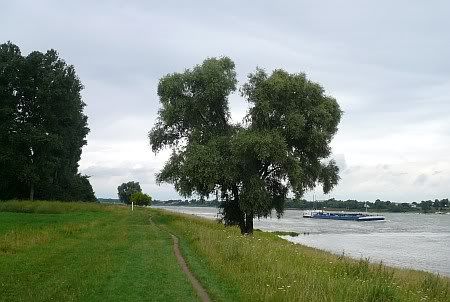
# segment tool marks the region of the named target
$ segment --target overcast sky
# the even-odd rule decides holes
[[[80,171],[91,176],[90,180],[98,197],[117,197],[117,185],[127,181],[139,181],[144,191],[158,199],[179,198],[172,186],[155,184],[155,175],[167,158],[167,153],[152,154],[146,135],[154,124],[159,104],[156,89],[159,78],[169,73],[180,71],[200,63],[207,57],[226,55],[235,61],[240,84],[244,83],[247,75],[258,66],[266,69],[283,68],[292,73],[305,72],[311,80],[321,83],[328,94],[335,97],[345,112],[333,144],[333,156],[341,167],[341,182],[329,195],[323,196],[316,190],[317,197],[369,200],[379,199],[407,202],[450,197],[450,3],[446,1],[223,1],[83,1],[14,1],[0,0],[0,44],[9,40],[19,46],[24,55],[34,50],[44,51],[53,47],[67,63],[73,64],[85,88],[82,93],[91,130],[80,164]],[[235,94],[231,99],[232,118],[237,121],[241,120],[247,109],[247,103]]]

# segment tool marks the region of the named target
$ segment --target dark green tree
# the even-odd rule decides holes
[[[444,198],[446,199],[442,199],[440,203],[440,206],[443,208],[448,208],[449,206],[449,202],[448,198]]]
[[[439,199],[435,199],[434,203],[433,204],[434,209],[439,210],[440,210],[441,206],[441,203]]]
[[[428,201],[421,201],[420,205],[422,212],[426,213],[431,212],[433,204],[434,203],[430,200],[426,200]]]
[[[0,142],[1,148],[0,163],[2,167],[0,186],[6,190],[0,190],[0,198],[28,198],[73,200],[77,198],[76,191],[81,183],[85,187],[83,191],[92,191],[89,181],[78,174],[78,163],[80,159],[82,147],[87,144],[85,138],[89,130],[87,126],[87,118],[83,111],[85,105],[81,98],[80,92],[83,87],[75,72],[74,67],[65,63],[53,49],[43,53],[35,51],[26,56],[22,56],[18,47],[9,42],[0,46]],[[79,181],[78,185],[71,185],[75,181]]]
[[[20,163],[15,160],[15,151],[13,137],[16,126],[17,105],[20,97],[18,93],[20,85],[20,71],[24,63],[24,60],[18,47],[10,43],[0,45],[0,199],[10,199],[16,197],[16,193],[21,189],[23,189],[17,180],[15,173],[18,169]]]
[[[122,202],[126,204],[130,204],[131,202],[131,196],[135,193],[142,192],[139,182],[137,182],[129,181],[131,182],[123,183],[119,186],[118,187],[118,194],[119,198]]]
[[[329,145],[336,131],[342,113],[335,99],[326,95],[323,88],[319,84],[309,81],[304,74],[290,74],[282,70],[276,70],[270,75],[260,69],[249,75],[248,81],[240,91],[250,104],[250,109],[243,124],[235,124],[231,122],[228,104],[228,96],[236,90],[236,75],[233,62],[228,58],[208,59],[191,70],[167,75],[160,80],[158,90],[161,106],[157,122],[148,135],[154,153],[164,148],[171,148],[173,153],[157,177],[158,182],[171,182],[182,196],[189,196],[195,193],[203,197],[220,191],[223,218],[226,225],[239,225],[242,233],[253,233],[253,217],[267,217],[274,208],[278,216],[282,215],[289,190],[298,196],[320,184],[326,194],[338,183],[338,168],[334,161],[326,161],[331,152]]]

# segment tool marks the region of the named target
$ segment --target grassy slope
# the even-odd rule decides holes
[[[191,267],[211,293],[216,286],[216,282],[208,277],[213,276],[224,285],[222,294],[212,294],[216,300],[229,301],[241,300],[246,301],[450,301],[450,284],[448,278],[440,278],[428,273],[409,270],[394,269],[370,264],[366,261],[356,261],[285,241],[270,233],[256,232],[253,237],[241,236],[237,228],[226,228],[215,222],[186,215],[174,214],[159,210],[152,210],[152,220],[179,236],[183,243],[183,250]],[[235,296],[227,295],[227,289],[231,292],[235,290]]]
[[[226,228],[214,222],[185,215],[170,214],[165,211],[140,209],[132,213],[125,207],[74,203],[18,202],[0,203],[0,300],[11,301],[47,300],[82,301],[191,301],[196,299],[191,287],[181,272],[173,255],[171,239],[167,233],[152,223],[179,236],[183,252],[194,273],[208,290],[213,299],[219,301],[437,301],[449,301],[449,281],[423,272],[394,269],[351,260],[306,247],[292,244],[280,239],[273,234],[258,232],[252,237],[242,237],[236,228]],[[150,213],[154,223],[149,222]]]
[[[196,297],[189,283],[179,268],[172,251],[172,241],[168,234],[162,231],[149,222],[148,211],[141,209],[132,213],[126,208],[73,203],[68,204],[40,202],[36,203],[22,202],[8,203],[0,202],[0,301],[47,301],[51,300],[66,301],[195,301]]]

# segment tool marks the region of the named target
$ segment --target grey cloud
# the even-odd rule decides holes
[[[420,174],[420,176],[419,174],[415,180],[414,179],[414,184],[417,185],[424,185],[428,178],[429,177],[425,174]]]
[[[81,170],[82,173],[88,175],[92,177],[120,177],[129,178],[130,180],[134,180],[144,182],[148,181],[148,178],[152,178],[156,172],[153,167],[143,166],[141,165],[135,166],[135,163],[131,162],[126,162],[119,165],[111,167],[105,166],[91,166]]]
[[[130,181],[138,181],[143,189],[145,191],[153,196],[161,198],[158,194],[161,190],[154,184],[154,177],[156,170],[147,163],[138,165],[134,162],[130,161],[131,162],[123,162],[114,166],[95,165],[83,169],[79,172],[90,176],[90,180],[94,187],[97,196],[104,197],[116,197],[116,188],[122,183]],[[173,190],[169,190],[173,194]]]
[[[347,169],[347,164],[345,159],[345,155],[343,154],[335,154],[331,157],[333,157],[336,162],[336,163],[339,168],[341,173]]]
[[[450,134],[448,124],[450,77],[450,39],[448,15],[450,4],[446,1],[425,2],[397,1],[261,1],[257,3],[237,1],[218,2],[202,1],[191,2],[175,1],[87,1],[65,2],[51,0],[35,2],[18,0],[2,3],[0,41],[10,40],[19,45],[24,53],[55,48],[68,63],[74,65],[85,87],[83,94],[91,130],[83,156],[84,171],[90,171],[95,189],[104,196],[115,193],[116,183],[128,177],[141,177],[148,187],[162,196],[177,197],[171,186],[155,186],[154,173],[160,169],[163,161],[151,161],[150,151],[136,155],[126,148],[148,148],[146,133],[153,125],[159,105],[156,91],[158,79],[168,73],[181,71],[201,62],[205,57],[227,55],[235,61],[240,84],[258,66],[269,69],[284,68],[291,72],[306,72],[312,80],[321,83],[329,94],[337,98],[345,113],[333,146],[336,161],[341,169],[341,194],[360,196],[388,196],[401,187],[406,192],[393,194],[395,198],[406,200],[421,196],[408,187],[418,179],[410,179],[416,172],[408,168],[409,162],[421,162],[427,156],[438,162],[450,162],[448,152]],[[247,108],[246,102],[237,93],[229,99],[234,120],[242,118]],[[441,185],[448,175],[443,173],[439,175],[439,194],[449,194]],[[420,171],[443,170],[432,163],[426,163]],[[415,144],[405,149],[402,137]],[[428,181],[423,181],[422,190],[428,186]],[[402,183],[397,188],[389,183]],[[130,157],[130,164],[122,165]],[[143,170],[131,168],[141,165]],[[104,162],[105,153],[110,162]]]

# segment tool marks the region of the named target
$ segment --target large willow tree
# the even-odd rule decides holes
[[[83,113],[84,105],[80,93],[83,87],[75,72],[74,67],[65,63],[53,49],[43,53],[35,51],[26,56],[22,56],[19,47],[9,42],[0,45],[0,199],[25,198],[72,200],[95,200],[94,193],[87,177],[78,174],[78,166],[83,146],[87,144],[85,138],[89,130],[87,123],[87,116]]]
[[[237,83],[234,63],[228,57],[208,59],[191,70],[167,75],[160,80],[158,90],[161,105],[157,122],[149,134],[152,151],[157,152],[167,147],[173,151],[171,157],[157,176],[157,181],[172,183],[181,195],[189,196],[195,193],[204,196],[220,192],[223,217],[226,225],[238,225],[243,233],[253,233],[253,217],[267,217],[274,208],[279,216],[283,213],[286,197],[290,191],[298,196],[320,184],[326,194],[339,182],[338,168],[333,160],[327,160],[331,154],[330,143],[337,129],[342,113],[335,99],[326,95],[322,87],[306,78],[305,74],[290,74],[282,70],[276,70],[269,75],[264,70],[258,69],[248,77],[248,82],[239,90],[251,106],[243,124],[232,124],[228,102],[229,95],[235,91]]]

